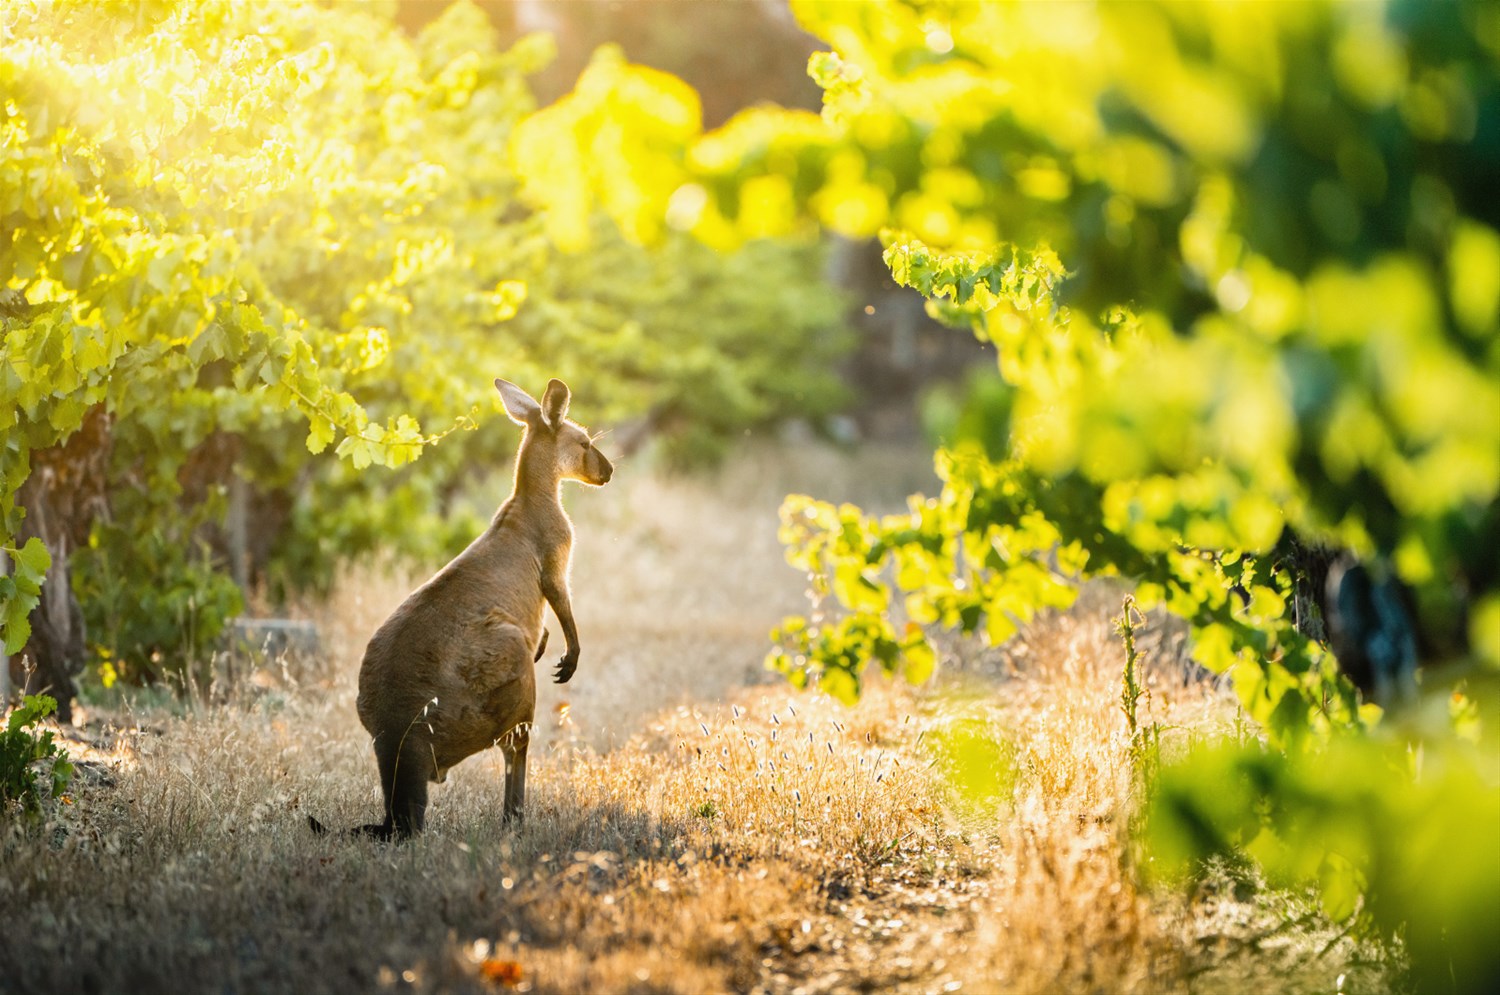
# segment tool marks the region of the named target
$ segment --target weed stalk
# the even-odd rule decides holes
[[[1136,647],[1135,632],[1145,625],[1145,619],[1135,604],[1133,596],[1128,594],[1124,597],[1122,614],[1115,619],[1115,626],[1123,641],[1125,650],[1120,707],[1126,720],[1129,737],[1129,748],[1132,765],[1142,785],[1149,790],[1159,766],[1161,726],[1155,721],[1143,726],[1139,716],[1140,702],[1144,698],[1149,707],[1151,693],[1144,685],[1141,676],[1143,655]]]

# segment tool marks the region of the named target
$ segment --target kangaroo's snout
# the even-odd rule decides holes
[[[591,449],[586,468],[587,475],[586,482],[596,486],[601,486],[609,482],[613,473],[613,467],[610,461],[596,449]]]

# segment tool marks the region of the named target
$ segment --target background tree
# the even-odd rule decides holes
[[[774,0],[725,0],[709,3],[683,3],[672,0],[632,0],[626,3],[598,3],[591,0],[477,0],[476,5],[504,37],[540,32],[553,36],[558,58],[532,76],[532,87],[543,106],[568,93],[598,46],[618,45],[631,62],[666,71],[688,83],[699,94],[706,126],[717,127],[738,111],[760,103],[816,110],[822,95],[805,73],[806,59],[818,48],[818,41],[802,29],[785,3]],[[396,20],[412,34],[445,13],[451,0],[399,0]]]

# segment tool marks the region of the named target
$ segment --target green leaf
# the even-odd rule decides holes
[[[834,592],[841,602],[852,611],[882,613],[888,606],[888,592],[884,585],[870,579],[866,573],[862,558],[841,562],[834,570]]]
[[[16,551],[13,558],[18,568],[33,577],[42,578],[52,565],[52,557],[45,544],[39,537],[32,537],[21,548]]]
[[[25,646],[31,635],[31,626],[29,620],[30,613],[38,602],[36,596],[16,596],[5,603],[3,608],[4,636],[4,646],[7,654],[13,655],[19,652]]]
[[[334,438],[335,430],[333,423],[326,418],[316,415],[309,420],[309,432],[306,442],[306,446],[310,453],[317,454],[323,452]]]
[[[936,666],[936,654],[931,646],[922,635],[919,627],[909,625],[907,640],[901,647],[902,657],[904,664],[903,672],[908,682],[914,685],[925,683],[932,675]]]
[[[993,609],[987,613],[985,623],[985,633],[988,643],[992,646],[1000,646],[1013,636],[1017,630],[1015,623],[1003,612],[999,610]]]
[[[13,711],[8,722],[7,729],[12,732],[34,725],[55,712],[57,708],[57,700],[51,696],[44,694],[32,694],[24,696],[20,706]]]
[[[364,470],[374,462],[372,443],[362,437],[350,435],[341,440],[336,449],[336,455],[348,459],[356,470]]]
[[[851,706],[857,703],[859,696],[859,681],[857,676],[844,668],[830,668],[824,670],[819,677],[818,685],[820,689],[842,703]]]
[[[1348,859],[1337,853],[1328,853],[1324,858],[1320,875],[1321,905],[1325,915],[1335,922],[1347,921],[1356,912],[1359,900],[1365,889],[1365,883],[1357,869]]]

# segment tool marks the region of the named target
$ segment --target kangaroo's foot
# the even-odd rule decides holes
[[[388,821],[380,824],[368,824],[355,828],[351,833],[365,836],[381,842],[402,842],[411,838],[411,833],[399,831]]]

